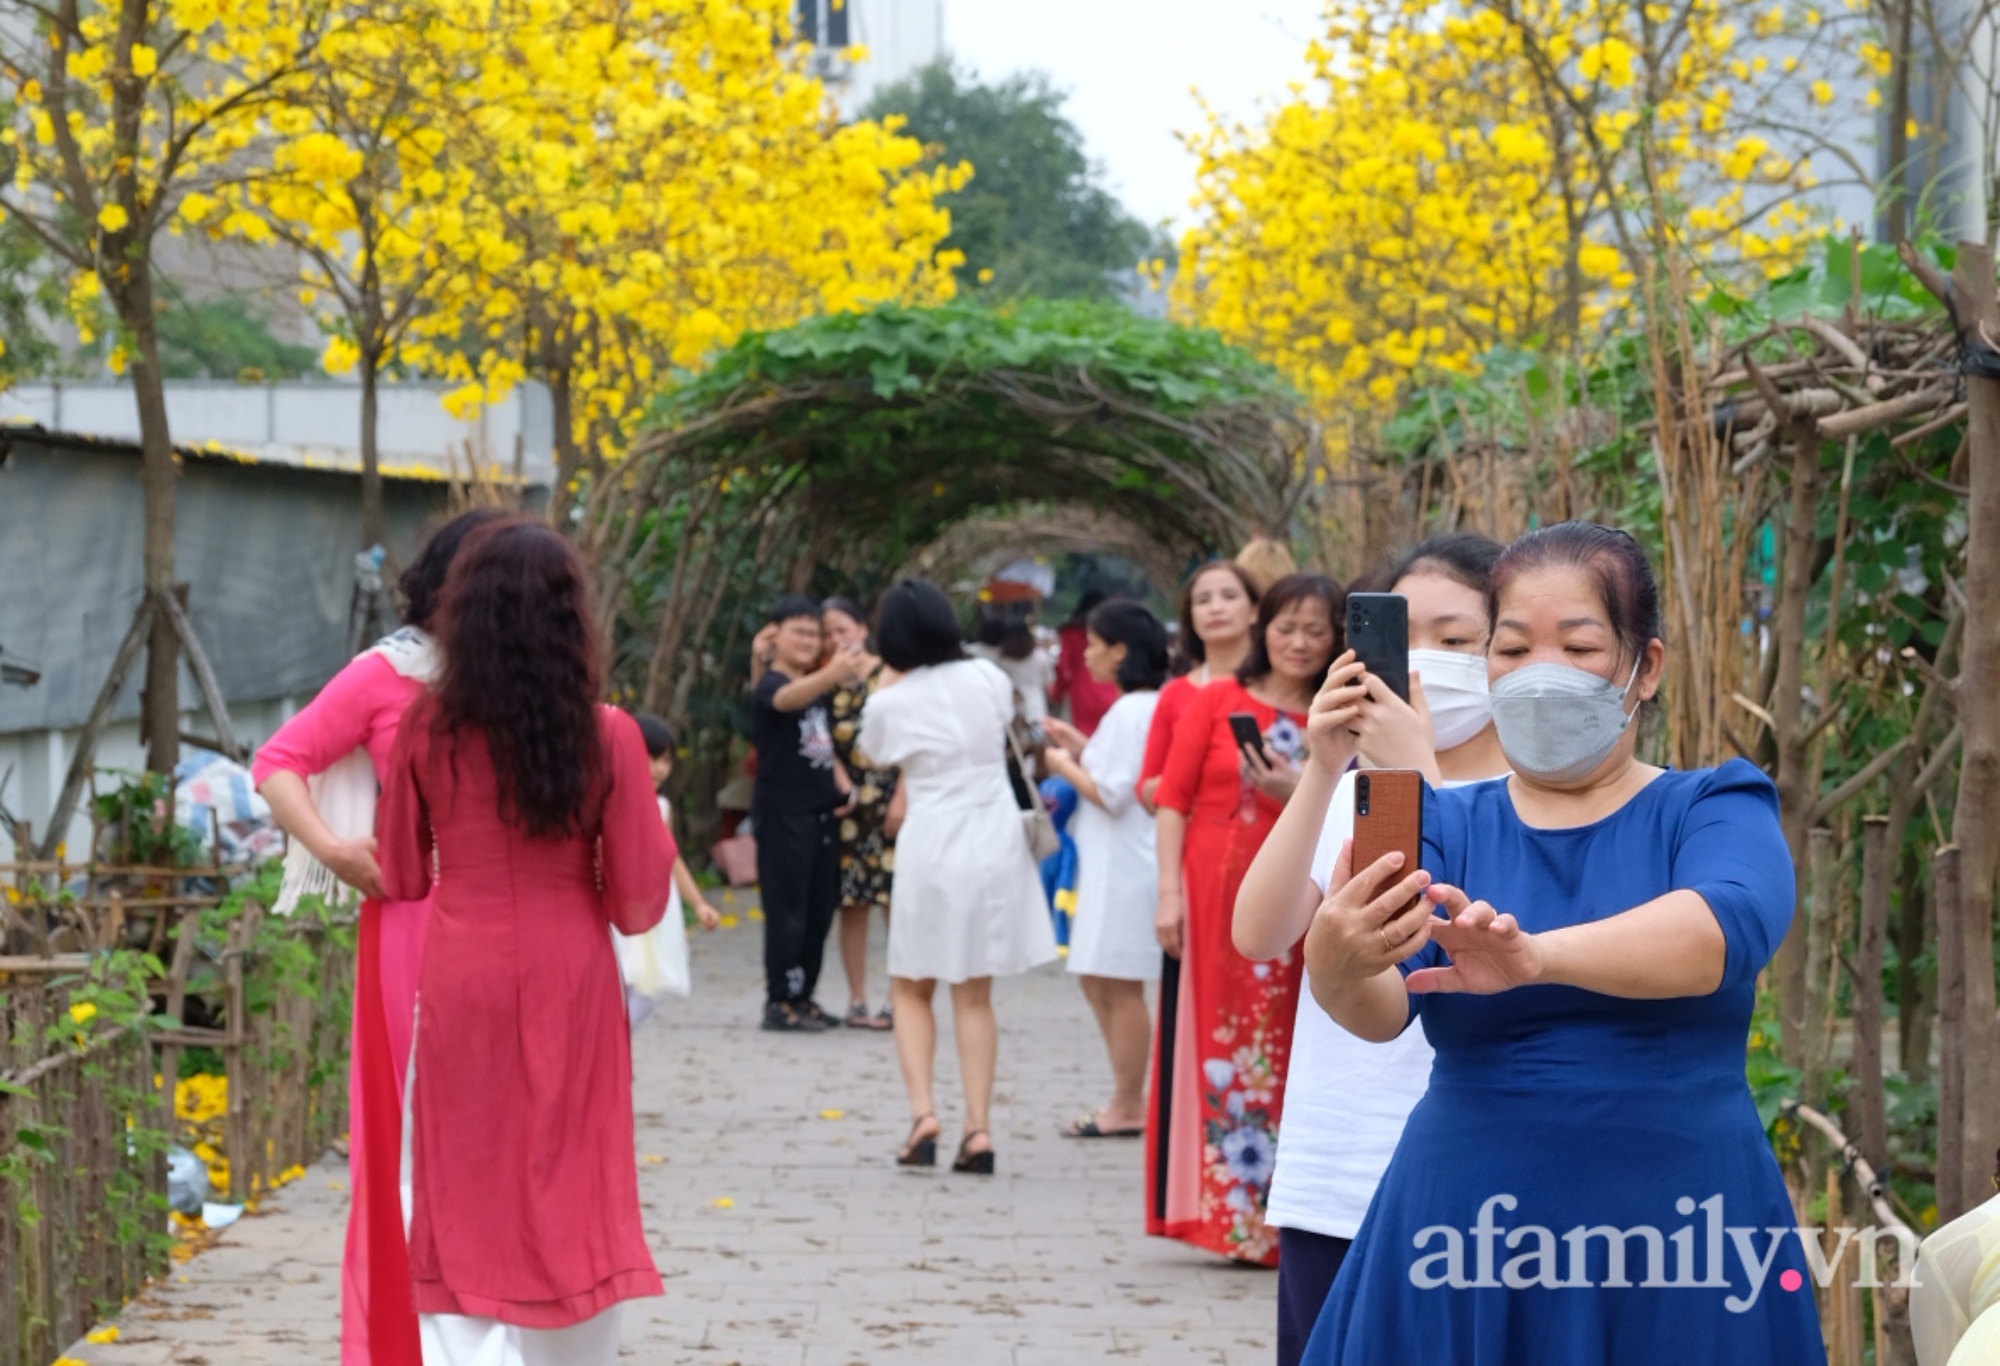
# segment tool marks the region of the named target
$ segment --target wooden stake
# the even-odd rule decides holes
[[[64,842],[75,805],[94,769],[95,748],[109,714],[146,643],[155,613],[152,598],[143,596],[76,743],[58,800],[51,812],[44,837],[36,852],[40,860],[52,859],[58,846]]]
[[[207,655],[177,595],[169,594],[162,596],[160,605],[173,627],[201,690],[225,757],[240,761],[248,757],[236,739],[226,700]]]

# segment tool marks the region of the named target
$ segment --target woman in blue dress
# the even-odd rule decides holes
[[[1419,1012],[1436,1056],[1428,1091],[1416,1107],[1305,1351],[1310,1366],[1420,1362],[1472,1366],[1819,1365],[1825,1361],[1804,1247],[1744,1076],[1755,977],[1777,948],[1793,916],[1794,880],[1769,779],[1740,759],[1710,770],[1666,771],[1636,760],[1634,715],[1657,692],[1664,670],[1657,587],[1641,549],[1624,533],[1568,522],[1524,537],[1494,567],[1489,672],[1497,735],[1514,774],[1509,779],[1426,796],[1423,869],[1404,869],[1395,854],[1351,875],[1344,850],[1305,945],[1314,998],[1346,1029],[1372,1041],[1394,1038]]]

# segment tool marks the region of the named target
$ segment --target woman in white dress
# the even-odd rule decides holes
[[[965,1093],[966,1123],[954,1170],[990,1175],[996,1166],[988,1128],[997,1052],[997,1028],[991,1004],[991,979],[1054,960],[1056,948],[1044,894],[1006,769],[1006,730],[1014,711],[1012,684],[993,664],[965,656],[954,609],[940,588],[921,580],[906,580],[889,589],[878,610],[875,638],[888,672],[864,708],[857,745],[878,764],[902,770],[908,810],[898,841],[888,951],[895,1036],[914,1123],[897,1161],[902,1165],[935,1166],[939,1123],[932,1098],[936,1027],[932,1001],[938,980],[951,987],[954,1027]]]
[[[1419,768],[1434,786],[1454,786],[1504,777],[1508,766],[1498,744],[1486,682],[1490,575],[1502,547],[1480,535],[1455,533],[1430,539],[1409,550],[1383,580],[1407,601],[1411,701],[1406,703],[1347,654],[1338,659],[1314,704],[1308,730],[1314,749],[1297,791],[1243,879],[1231,924],[1235,945],[1247,958],[1270,959],[1298,944],[1330,885],[1334,861],[1353,832],[1355,772],[1347,763],[1358,755],[1361,767]],[[1336,1024],[1307,992],[1301,992],[1289,1063],[1287,1101],[1265,1218],[1280,1230],[1278,1366],[1297,1363],[1412,1110],[1428,1087],[1432,1053],[1419,1020],[1388,1044],[1363,1041]]]
[[[1096,683],[1117,685],[1121,694],[1091,736],[1054,717],[1044,723],[1053,742],[1044,759],[1051,773],[1075,785],[1080,798],[1073,828],[1078,860],[1075,915],[1067,960],[1098,1020],[1113,1072],[1114,1095],[1104,1109],[1076,1118],[1065,1131],[1071,1138],[1142,1137],[1145,1129],[1145,1088],[1152,1034],[1144,988],[1159,977],[1161,956],[1156,935],[1157,867],[1153,819],[1137,796],[1150,725],[1168,669],[1165,631],[1158,619],[1137,601],[1114,600],[1097,607],[1088,619],[1083,664]]]

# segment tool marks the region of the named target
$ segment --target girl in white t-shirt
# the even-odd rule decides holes
[[[1408,599],[1411,699],[1406,703],[1346,653],[1336,661],[1310,711],[1309,756],[1296,792],[1244,878],[1231,927],[1237,949],[1252,959],[1274,958],[1300,941],[1330,887],[1330,871],[1353,830],[1353,760],[1366,767],[1419,769],[1435,785],[1448,786],[1503,777],[1507,770],[1491,720],[1484,658],[1491,629],[1487,589],[1501,546],[1477,535],[1457,534],[1428,539],[1405,555],[1387,577],[1389,590]],[[1280,1229],[1279,1366],[1295,1366],[1412,1110],[1427,1087],[1432,1054],[1419,1022],[1389,1044],[1366,1043],[1340,1028],[1305,991],[1301,994],[1290,1060],[1286,1104],[1266,1220]]]
[[[1152,1034],[1144,987],[1160,975],[1161,954],[1157,937],[1157,863],[1153,818],[1137,796],[1150,726],[1169,667],[1164,627],[1146,607],[1134,601],[1114,600],[1098,606],[1089,616],[1083,661],[1094,682],[1117,685],[1122,693],[1088,737],[1070,723],[1052,717],[1043,722],[1052,742],[1044,754],[1050,773],[1073,784],[1080,797],[1073,828],[1078,864],[1075,911],[1066,966],[1077,977],[1102,1031],[1113,1074],[1114,1093],[1107,1106],[1075,1118],[1064,1132],[1073,1138],[1142,1137],[1145,1130],[1145,1089]]]

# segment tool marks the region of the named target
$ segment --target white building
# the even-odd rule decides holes
[[[799,37],[815,46],[813,65],[842,111],[851,116],[865,106],[878,90],[943,57],[943,0],[797,0],[795,23]],[[859,47],[867,53],[860,61],[850,61],[841,50]]]

